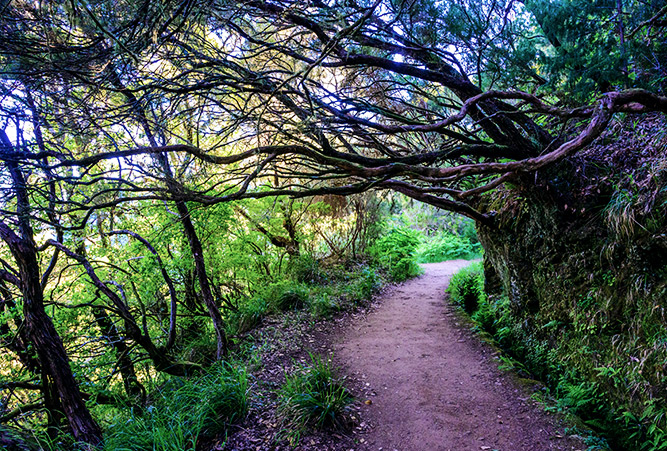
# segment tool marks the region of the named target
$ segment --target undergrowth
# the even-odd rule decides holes
[[[270,284],[250,297],[239,300],[235,310],[229,313],[226,319],[226,328],[228,335],[234,339],[239,339],[246,332],[258,326],[266,316],[292,310],[306,309],[316,318],[325,318],[345,309],[354,307],[372,298],[386,282],[387,277],[381,268],[374,267],[362,262],[348,262],[324,269],[307,259],[308,271],[298,273],[306,278],[288,279]],[[313,269],[316,265],[318,276],[313,276]]]
[[[460,306],[469,314],[475,313],[485,301],[484,286],[484,282],[481,263],[475,263],[462,269],[452,276],[447,291],[450,295],[452,300]]]
[[[432,237],[425,237],[419,247],[417,253],[417,259],[419,263],[432,263],[455,259],[473,259],[480,258],[482,254],[482,249],[480,243],[476,240],[476,236],[472,239],[467,236],[456,235],[449,232],[445,232]]]
[[[453,276],[448,289],[452,300],[471,316],[478,330],[489,334],[511,358],[503,358],[505,367],[511,367],[526,376],[536,378],[545,384],[545,396],[555,400],[547,409],[571,415],[580,428],[591,430],[607,439],[592,436],[588,438],[589,450],[609,449],[608,440],[615,449],[646,451],[667,451],[666,408],[663,397],[655,397],[633,404],[619,402],[617,397],[611,397],[615,390],[630,391],[632,382],[623,371],[609,364],[596,367],[593,377],[583,372],[577,356],[581,354],[600,361],[603,357],[593,354],[584,342],[572,343],[566,334],[561,334],[558,342],[538,339],[535,332],[526,326],[528,320],[518,322],[507,296],[488,297],[484,292],[484,277],[481,263],[476,263],[464,269]],[[557,320],[541,326],[543,332],[563,326]],[[597,328],[589,330],[590,334],[596,335],[600,332]]]
[[[405,227],[395,227],[388,230],[384,235],[380,237],[370,249],[370,253],[379,263],[383,267],[387,270],[392,279],[397,282],[403,281],[421,274],[422,270],[417,263],[416,256],[416,250],[420,242],[420,236],[418,231]]]
[[[483,251],[477,235],[475,224],[471,219],[426,204],[416,203],[408,199],[397,199],[401,213],[395,213],[391,220],[395,227],[401,229],[409,229],[417,233],[420,242],[415,250],[416,263],[433,263],[456,259],[473,259],[480,258]]]
[[[284,436],[293,444],[298,443],[301,436],[309,427],[320,429],[327,428],[343,429],[349,420],[349,407],[354,399],[339,379],[335,376],[330,362],[310,353],[311,364],[298,366],[293,374],[286,377],[286,381],[278,393],[278,414],[282,421]]]
[[[105,437],[104,450],[112,451],[141,451],[145,450],[164,451],[195,450],[200,439],[206,437],[210,438],[225,431],[228,425],[244,416],[247,408],[248,379],[244,366],[220,362],[213,365],[203,374],[197,377],[185,378],[173,377],[151,393],[151,399],[148,406],[142,409],[131,408],[117,416],[118,421],[108,425]]]

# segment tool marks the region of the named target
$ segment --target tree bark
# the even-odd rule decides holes
[[[102,432],[85,405],[77,382],[71,370],[68,357],[61,338],[58,334],[51,319],[45,312],[39,265],[37,259],[37,251],[33,238],[33,232],[30,222],[29,212],[30,208],[29,199],[23,174],[15,161],[9,159],[6,163],[10,174],[17,199],[17,213],[20,232],[20,237],[4,223],[0,221],[0,238],[6,242],[17,264],[21,291],[23,296],[23,308],[27,337],[35,348],[43,373],[43,383],[53,387],[74,436],[77,440],[96,445],[102,442]],[[10,152],[14,149],[4,130],[0,130],[0,146]],[[46,391],[51,391],[49,386]]]
[[[103,307],[93,307],[93,314],[103,336],[116,352],[117,356],[117,363],[123,382],[124,388],[128,396],[134,400],[139,400],[144,396],[146,392],[144,388],[138,380],[132,360],[129,353],[130,350],[125,341],[120,335],[115,325]]]

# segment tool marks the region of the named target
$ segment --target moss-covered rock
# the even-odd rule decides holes
[[[664,311],[667,298],[667,135],[644,130],[642,137],[617,128],[615,144],[595,145],[585,153],[545,172],[517,182],[515,186],[490,194],[480,202],[483,209],[497,211],[494,227],[480,227],[478,233],[485,250],[486,290],[491,297],[504,297],[505,302],[493,302],[500,341],[564,396],[578,399],[572,393],[592,396],[595,400],[577,410],[584,416],[605,418],[592,425],[606,430],[619,446],[634,449],[667,449],[667,316]],[[651,130],[664,130],[664,124],[654,123],[646,125]]]

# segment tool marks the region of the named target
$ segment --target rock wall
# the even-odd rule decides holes
[[[496,316],[496,335],[501,344],[523,360],[529,370],[544,380],[561,396],[570,396],[575,411],[585,418],[608,417],[595,426],[610,429],[614,423],[622,426],[610,431],[621,447],[631,447],[628,436],[634,435],[645,441],[667,438],[667,313],[667,133],[654,133],[665,124],[657,120],[638,134],[636,130],[616,129],[584,154],[492,194],[480,201],[481,208],[497,211],[495,227],[478,227],[478,234],[485,250],[486,288]]]

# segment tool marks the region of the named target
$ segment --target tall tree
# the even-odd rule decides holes
[[[0,236],[9,248],[15,261],[18,278],[17,283],[21,291],[27,336],[38,356],[42,373],[43,390],[49,411],[56,411],[62,409],[74,436],[78,440],[96,445],[102,441],[101,430],[86,407],[71,369],[68,357],[61,340],[50,318],[45,312],[43,290],[37,258],[37,250],[30,218],[31,205],[24,172],[13,159],[16,152],[5,131],[0,129],[0,150],[11,178],[12,189],[16,198],[16,216],[18,231],[14,231],[4,222],[0,222]]]

